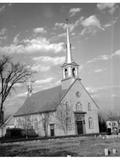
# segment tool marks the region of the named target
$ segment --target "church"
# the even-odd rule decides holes
[[[76,135],[95,134],[99,133],[98,114],[98,110],[97,106],[95,102],[86,89],[82,83],[78,73],[79,69],[79,65],[74,61],[72,57],[70,40],[69,33],[69,24],[67,24],[66,31],[66,58],[64,63],[61,67],[62,71],[62,77],[61,84],[58,86],[37,92],[38,93],[31,94],[31,85],[29,85],[28,90],[28,95],[24,103],[20,108],[14,115],[14,125],[16,128],[29,129],[33,129],[37,135],[42,136],[40,137],[46,136],[50,137],[51,136],[57,136]]]

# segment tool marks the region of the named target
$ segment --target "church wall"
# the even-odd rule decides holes
[[[66,99],[63,99],[62,104],[63,105],[59,105],[56,112],[56,121],[55,119],[56,125],[56,135],[58,136],[71,135],[75,135],[75,130],[74,125],[75,127],[74,122],[74,117],[72,107],[71,107],[69,111],[67,108],[67,110],[64,108],[66,104]],[[63,113],[62,117],[59,117],[58,113],[59,114],[60,112],[61,115],[61,112],[60,111],[62,111],[62,115]],[[68,103],[68,107],[70,107],[70,103]],[[68,113],[68,117],[66,117],[66,113]],[[68,121],[66,121],[66,118],[68,118]],[[59,111],[59,108],[61,108],[61,110]],[[66,126],[67,123],[67,128]]]
[[[44,127],[43,128],[44,123],[43,125],[44,121],[43,123],[44,119],[44,113],[40,114],[34,114],[25,116],[15,117],[15,122],[14,126],[17,128],[20,128],[25,129],[27,126],[28,130],[29,128],[33,128],[37,135],[38,134],[40,136],[45,136]],[[54,124],[56,127],[55,122],[55,113],[53,112],[49,112],[47,116],[49,117],[47,121],[47,119],[45,120],[47,124],[48,122],[47,128],[48,126],[47,130],[47,133],[49,137],[50,135],[50,124]]]
[[[92,100],[88,95],[81,84],[80,83],[79,81],[76,81],[69,91],[64,99],[64,101],[68,101],[70,104],[71,109],[72,107],[73,112],[77,111],[81,111],[86,112],[85,117],[85,131],[86,135],[88,133],[99,133],[98,116],[97,112],[97,108],[95,104],[94,104]],[[71,133],[76,134],[76,129],[74,115],[73,115],[72,119],[73,123],[72,126],[73,132]],[[93,119],[94,127],[89,128],[89,121],[88,121],[90,117]],[[88,105],[89,103],[91,107],[91,111],[88,111]],[[77,92],[79,91],[80,95],[78,94],[77,96]]]

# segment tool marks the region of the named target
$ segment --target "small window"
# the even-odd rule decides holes
[[[76,105],[76,111],[82,111],[82,106],[81,102],[77,102]]]
[[[68,77],[68,71],[69,70],[65,69],[65,77]]]
[[[51,137],[55,136],[54,129],[54,124],[50,124],[50,136],[53,136]]]
[[[88,121],[89,127],[89,129],[93,129],[94,128],[93,119],[92,117],[89,117]]]
[[[72,74],[74,78],[75,76],[75,68],[72,68]]]
[[[92,104],[88,103],[88,111],[91,111],[92,109],[91,105]]]

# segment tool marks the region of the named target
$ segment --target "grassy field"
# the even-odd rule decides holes
[[[90,156],[88,157],[95,156],[93,157],[100,156],[104,156],[104,148],[108,148],[110,151],[110,155],[108,156],[120,156],[120,138],[107,138],[103,139],[102,137],[95,137],[88,136],[90,137],[74,137],[59,139],[54,139],[35,141],[31,141],[19,143],[18,142],[13,144],[0,144],[0,155],[1,157],[6,156],[10,156],[8,157],[14,156],[21,157],[31,157],[50,156],[48,157],[55,156],[60,156],[64,157],[68,155],[75,156],[73,157],[80,156]],[[115,148],[117,149],[117,153],[115,155],[112,153],[112,149]]]

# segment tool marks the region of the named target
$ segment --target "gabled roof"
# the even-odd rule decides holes
[[[67,90],[62,90],[61,84],[60,86],[59,86],[45,90],[40,91],[31,95],[31,96],[27,98],[22,107],[16,112],[14,116],[19,116],[29,114],[33,114],[45,112],[55,111],[57,106],[60,102],[61,98],[62,98],[66,91]]]

